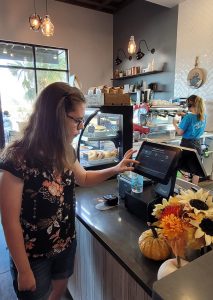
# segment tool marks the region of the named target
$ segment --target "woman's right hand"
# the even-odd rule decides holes
[[[32,270],[28,270],[30,271],[20,272],[18,272],[18,290],[21,291],[35,291],[36,289],[36,281],[33,273]]]

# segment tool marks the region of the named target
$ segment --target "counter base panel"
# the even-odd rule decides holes
[[[74,300],[112,300],[116,299],[125,300],[151,300],[151,298],[143,289],[129,274],[115,259],[86,228],[77,218],[76,220],[77,242],[77,251],[76,255],[74,273],[68,282],[68,289]]]

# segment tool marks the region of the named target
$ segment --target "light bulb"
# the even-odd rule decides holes
[[[41,30],[44,36],[53,36],[54,32],[54,26],[50,19],[50,16],[48,15],[46,15],[43,20],[41,27]]]
[[[40,28],[42,21],[42,20],[38,14],[35,13],[33,14],[29,17],[30,28],[35,31],[38,31]]]
[[[131,36],[128,44],[128,53],[130,54],[134,54],[136,51],[136,44],[134,40],[134,36]]]

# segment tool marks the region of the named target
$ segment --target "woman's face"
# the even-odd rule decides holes
[[[68,135],[68,141],[71,142],[72,142],[75,137],[80,133],[80,130],[84,128],[84,121],[85,109],[86,105],[84,103],[80,103],[76,105],[75,111],[74,111],[67,113],[67,117]]]

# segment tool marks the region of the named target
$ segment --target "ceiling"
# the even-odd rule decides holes
[[[112,14],[116,13],[117,11],[133,1],[134,0],[55,0],[61,2],[65,2],[71,4],[88,8]]]
[[[134,1],[132,0],[55,0],[60,2],[64,2],[75,5],[92,9],[112,14],[116,13],[119,10],[128,4]],[[184,1],[185,0],[145,0],[147,1],[164,6],[168,7],[172,7]]]
[[[182,2],[186,0],[146,0],[146,1],[161,5],[167,7],[171,8],[175,6],[176,5],[177,5]]]

